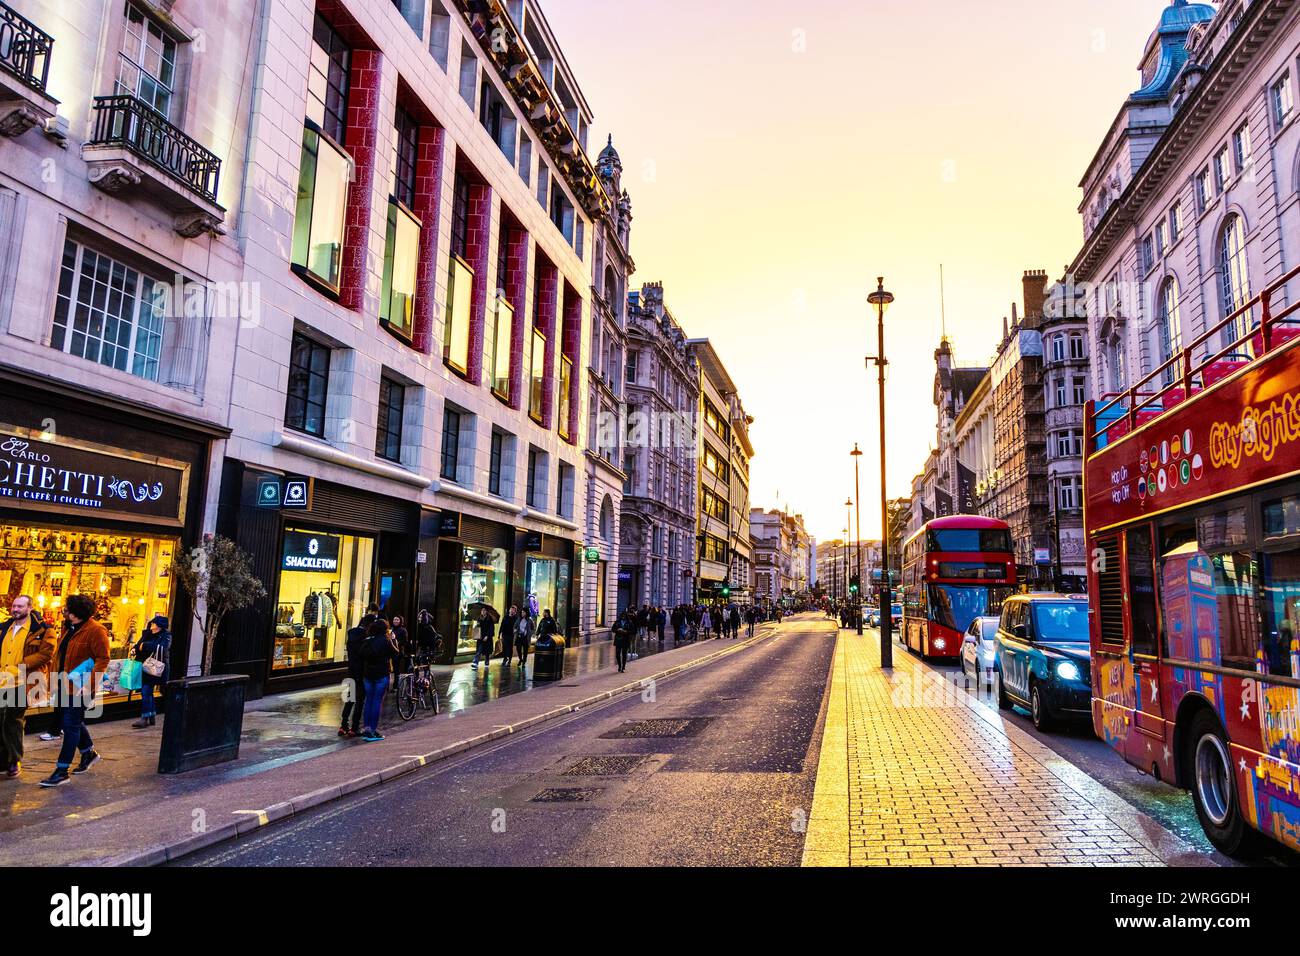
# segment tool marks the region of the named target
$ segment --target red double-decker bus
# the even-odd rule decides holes
[[[1091,552],[1089,582],[1094,726],[1098,735],[1138,768],[1192,792],[1200,821],[1213,844],[1227,854],[1241,853],[1261,832],[1300,850],[1300,486],[1300,323],[1294,303],[1273,314],[1271,308],[1298,268],[1189,344],[1127,392],[1088,404],[1084,523]]]
[[[968,515],[959,515],[933,519],[903,544],[902,592],[903,616],[900,640],[913,651],[926,658],[957,658],[961,651],[964,633],[977,616],[999,614],[1003,600],[1016,590],[1016,569],[1013,543],[1008,525],[1000,520]]]

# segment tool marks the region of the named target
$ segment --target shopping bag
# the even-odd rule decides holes
[[[142,679],[143,665],[138,661],[133,659],[123,660],[118,679],[118,688],[123,691],[131,691],[140,690],[142,686]]]

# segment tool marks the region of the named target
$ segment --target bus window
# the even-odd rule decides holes
[[[1259,646],[1257,616],[1255,598],[1258,575],[1254,556],[1247,552],[1232,552],[1211,556],[1219,623],[1221,666],[1255,670]]]
[[[1288,496],[1264,504],[1262,527],[1267,551],[1260,556],[1259,566],[1263,601],[1263,653],[1269,673],[1300,678],[1300,600],[1300,497]]]
[[[927,534],[927,546],[929,551],[957,553],[966,552],[1000,552],[1009,553],[1014,551],[1010,532],[1004,529],[968,529],[950,528],[948,529],[932,529]]]
[[[1133,653],[1153,657],[1158,655],[1157,611],[1155,589],[1154,561],[1150,528],[1144,526],[1129,530],[1126,535],[1128,562],[1128,590],[1130,601],[1130,617]]]

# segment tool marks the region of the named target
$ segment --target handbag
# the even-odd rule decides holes
[[[162,677],[166,669],[166,662],[159,655],[158,650],[155,650],[151,656],[141,665],[143,671],[152,677],[157,678]]]
[[[122,662],[118,678],[118,689],[127,691],[140,690],[142,686],[142,665],[138,660],[128,659]]]

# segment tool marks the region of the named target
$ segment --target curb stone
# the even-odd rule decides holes
[[[93,865],[117,867],[147,867],[173,861],[216,845],[254,832],[277,821],[290,818],[330,802],[393,780],[477,747],[630,693],[642,691],[650,682],[659,681],[702,666],[776,636],[776,630],[767,622],[755,634],[701,657],[574,703],[565,705],[470,738],[456,742],[393,766],[281,801],[238,820],[170,844],[162,844],[98,862]]]

